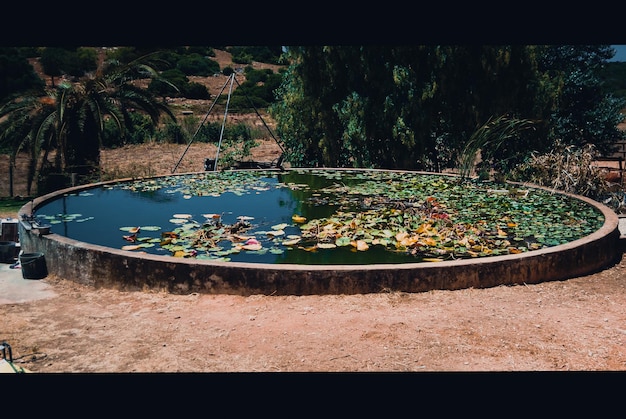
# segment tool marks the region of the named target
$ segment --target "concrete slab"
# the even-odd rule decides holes
[[[22,303],[42,299],[55,297],[57,295],[52,289],[50,285],[43,280],[24,279],[22,273],[22,269],[10,269],[11,264],[5,263],[0,263],[0,304],[9,304]]]

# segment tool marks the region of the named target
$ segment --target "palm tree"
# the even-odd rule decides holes
[[[139,79],[161,78],[150,62],[150,56],[145,56],[127,64],[112,60],[104,61],[93,74],[87,74],[75,83],[62,82],[53,90],[45,92],[30,92],[8,99],[0,109],[0,143],[10,146],[12,165],[18,152],[26,149],[30,151],[32,169],[29,173],[28,186],[29,195],[37,173],[41,174],[48,161],[48,151],[57,148],[54,170],[63,174],[76,173],[83,175],[96,173],[99,168],[101,139],[106,119],[113,119],[122,137],[131,125],[130,111],[138,110],[147,114],[155,125],[159,123],[163,113],[176,122],[175,116],[169,108],[145,89],[140,88],[133,82]],[[43,150],[44,154],[38,168],[37,162]]]
[[[27,194],[30,195],[33,181],[37,172],[37,161],[43,149],[53,140],[54,132],[50,130],[51,115],[55,112],[55,101],[54,97],[44,95],[40,92],[31,92],[18,96],[14,96],[8,99],[0,109],[0,144],[11,150],[9,170],[10,193],[13,197],[13,172],[18,154],[23,151],[27,151],[30,157],[27,178]]]
[[[59,150],[61,155],[61,170],[66,171],[74,171],[88,173],[99,168],[101,139],[106,118],[114,120],[122,137],[131,124],[130,112],[137,109],[147,114],[155,125],[159,123],[161,115],[165,114],[175,121],[175,117],[171,110],[146,89],[142,89],[132,82],[138,79],[155,78],[160,79],[159,73],[150,65],[148,55],[127,64],[114,60],[104,61],[93,76],[89,75],[81,79],[79,83],[61,83],[58,89],[57,114]]]

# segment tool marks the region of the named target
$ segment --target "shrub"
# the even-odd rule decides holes
[[[509,179],[524,182],[528,182],[566,192],[596,199],[604,198],[610,194],[610,185],[605,178],[605,171],[592,164],[600,157],[594,145],[588,144],[580,148],[572,145],[565,146],[558,141],[551,151],[542,155],[533,154],[528,161],[515,167],[509,174]]]
[[[155,138],[160,142],[179,144],[183,144],[187,142],[189,135],[180,125],[170,121],[169,120],[166,124],[155,133]]]
[[[131,126],[127,127],[123,137],[122,136],[115,122],[111,120],[105,121],[104,128],[102,135],[102,146],[108,148],[114,148],[129,144],[140,144],[145,142],[151,138],[155,133],[155,129],[151,122],[150,118],[146,115],[136,112],[131,112],[130,115]]]
[[[220,71],[219,64],[215,61],[195,53],[182,57],[176,64],[176,68],[178,69],[187,75],[208,76]]]
[[[210,99],[210,94],[206,86],[196,82],[191,82],[181,88],[182,94],[185,98],[192,99]]]
[[[180,95],[179,91],[183,91],[189,83],[187,76],[180,69],[172,69],[161,72],[161,77],[178,88],[178,91],[167,83],[158,79],[153,79],[148,86],[148,91],[156,95],[163,97],[169,96],[172,97],[176,97]]]

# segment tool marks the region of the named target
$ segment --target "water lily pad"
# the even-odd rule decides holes
[[[285,240],[281,243],[285,246],[291,246],[295,245],[301,241],[301,238],[298,237],[298,238],[287,240]]]
[[[136,226],[134,227],[126,227],[120,228],[120,230],[129,232],[131,234],[136,234],[140,232],[141,228],[142,227]]]
[[[288,226],[288,224],[284,223],[280,223],[282,224],[273,225],[271,228],[274,230],[282,230]]]
[[[361,251],[365,251],[369,249],[369,245],[363,240],[358,240],[352,243],[356,250]]]
[[[141,229],[144,231],[157,231],[161,229],[161,227],[159,226],[141,226]]]
[[[190,214],[174,214],[173,217],[177,219],[188,219],[192,218],[192,215]]]
[[[335,244],[338,246],[347,246],[351,244],[352,240],[351,238],[347,237],[340,237],[336,239]]]
[[[245,244],[241,247],[245,250],[252,251],[259,250],[263,248],[262,244],[258,243],[253,243],[251,244]]]

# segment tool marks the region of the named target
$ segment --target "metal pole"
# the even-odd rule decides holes
[[[229,80],[227,80],[222,87],[218,95],[216,96],[214,101],[205,116],[203,120],[198,127],[196,131],[190,140],[187,146],[176,165],[172,170],[172,173],[174,173],[181,162],[184,156],[190,147],[197,134],[199,133],[201,127],[206,121],[213,108],[227,85]]]
[[[216,155],[214,167],[214,171],[217,171],[219,153],[220,151],[223,135],[225,127],[226,119],[230,100],[233,86],[233,82],[235,78],[235,73],[231,73],[231,82],[227,99],[222,126],[221,129],[219,141],[216,153]]]
[[[244,92],[244,94],[246,97],[249,103],[252,107],[259,118],[260,119],[272,138],[273,138],[283,153],[286,151],[280,141],[276,138],[271,130],[263,118],[260,114],[252,101],[248,95]],[[235,80],[237,83],[240,88],[241,86],[237,80]]]

